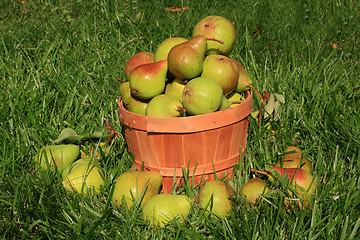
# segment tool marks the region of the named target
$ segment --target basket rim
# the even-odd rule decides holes
[[[210,130],[223,127],[229,125],[234,124],[244,119],[249,116],[253,109],[252,101],[253,97],[252,91],[248,90],[246,93],[246,97],[243,102],[233,107],[223,110],[205,114],[193,116],[179,117],[167,118],[146,116],[128,111],[125,107],[121,98],[118,101],[119,119],[122,124],[130,128],[154,133],[190,133]]]

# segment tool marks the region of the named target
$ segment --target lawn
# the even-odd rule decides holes
[[[2,0],[0,5],[0,82],[2,99],[0,103],[1,133],[0,147],[0,235],[2,239],[261,239],[360,239],[360,81],[360,3],[356,1],[251,1],[160,1],[114,1],[106,0],[78,1],[17,1]],[[260,93],[267,91],[283,95],[286,103],[281,104],[280,119],[262,120],[259,125],[255,118],[250,118],[244,164],[235,165],[235,175],[232,181],[236,194],[231,215],[223,219],[208,218],[194,205],[185,223],[171,222],[164,228],[154,228],[141,218],[141,208],[128,209],[116,207],[109,199],[115,178],[130,169],[133,163],[133,158],[121,133],[122,127],[119,120],[117,107],[120,79],[125,79],[124,67],[127,60],[136,53],[142,51],[154,52],[158,44],[166,38],[177,36],[190,38],[193,26],[201,19],[210,15],[221,15],[233,22],[237,33],[237,40],[231,57],[240,61],[253,78],[253,84]],[[50,172],[37,170],[32,159],[41,147],[54,143],[63,128],[71,128],[80,133],[104,126],[107,118],[112,126],[120,134],[101,163],[107,183],[101,194],[88,197],[66,191],[59,183],[59,176]],[[239,199],[239,189],[256,174],[250,172],[251,167],[262,170],[274,164],[287,145],[295,145],[301,149],[313,166],[313,175],[317,177],[318,185],[309,212],[297,208],[290,210],[285,208],[281,197],[270,197],[261,203],[259,208],[248,209]],[[199,192],[197,188],[183,187],[176,193],[194,196]],[[261,99],[254,93],[254,110],[260,109]],[[186,11],[167,11],[166,7],[186,7]]]

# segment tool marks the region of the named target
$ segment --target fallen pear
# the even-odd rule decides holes
[[[114,191],[112,199],[118,206],[122,205],[122,199],[123,197],[128,208],[132,208],[134,201],[136,202],[141,200],[141,205],[144,205],[150,198],[158,193],[160,189],[162,182],[162,176],[159,172],[153,171],[139,171],[135,170],[126,172],[120,175],[116,180]]]
[[[200,189],[199,196],[198,194],[197,201],[201,208],[217,215],[218,217],[223,218],[229,216],[232,206],[232,202],[230,198],[231,195],[234,195],[234,191],[232,187],[224,181],[218,180],[212,180],[204,184]]]
[[[292,168],[300,168],[305,170],[309,172],[310,174],[312,171],[312,166],[310,162],[305,158],[303,158],[301,150],[299,148],[292,146],[290,146],[285,149],[285,155],[276,162],[275,167]]]
[[[152,197],[144,204],[143,209],[143,218],[149,221],[152,226],[158,226],[162,227],[171,221],[175,218],[179,221],[184,221],[189,214],[191,206],[191,200],[187,196],[183,195],[159,194]]]
[[[42,148],[39,151],[34,157],[34,161],[41,167],[44,169],[51,169],[53,172],[56,169],[61,173],[65,168],[78,158],[80,153],[80,149],[78,145],[72,144],[63,144],[59,145],[49,145]]]
[[[247,199],[248,201],[246,205],[249,209],[252,206],[256,205],[257,201],[258,201],[261,194],[265,194],[266,193],[270,190],[267,186],[265,182],[261,179],[257,177],[251,179],[246,183],[243,185],[240,191],[240,194],[244,195]]]
[[[72,171],[72,169],[76,168],[76,166],[81,165],[94,166],[98,166],[98,165],[95,159],[89,156],[85,156],[84,158],[81,158],[73,162],[66,167],[62,172],[62,179],[65,179],[68,174]]]
[[[100,168],[94,165],[89,162],[88,164],[76,164],[70,171],[66,176],[62,182],[63,186],[68,190],[74,190],[84,195],[89,194],[96,193],[100,193],[101,186],[104,186],[105,184]]]

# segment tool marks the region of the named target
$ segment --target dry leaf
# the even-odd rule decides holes
[[[181,7],[183,8],[179,7],[170,7],[166,8],[162,11],[180,12],[182,11],[184,12],[188,10],[190,8],[186,7]]]

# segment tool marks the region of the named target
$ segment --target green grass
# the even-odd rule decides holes
[[[172,3],[165,1],[29,1],[0,1],[0,86],[1,92],[0,113],[0,236],[4,239],[91,239],[171,239],[176,238],[199,239],[352,239],[360,239],[360,190],[359,186],[360,158],[360,71],[359,67],[360,51],[360,4],[356,1],[176,1]],[[285,147],[296,142],[312,163],[319,182],[312,210],[307,212],[296,209],[292,211],[283,210],[281,199],[270,198],[257,209],[248,211],[236,197],[232,215],[225,220],[215,221],[205,217],[195,206],[185,224],[171,223],[165,228],[153,228],[141,219],[141,208],[131,211],[116,208],[108,199],[114,177],[130,168],[133,159],[120,138],[102,163],[107,179],[104,195],[88,197],[66,192],[60,185],[57,176],[46,172],[37,172],[31,159],[42,146],[53,143],[63,128],[70,127],[80,132],[104,124],[104,118],[108,118],[117,132],[122,130],[117,114],[118,78],[125,79],[124,66],[127,58],[140,51],[154,51],[157,45],[167,37],[176,36],[190,37],[193,25],[207,15],[222,15],[233,21],[237,31],[237,42],[231,57],[238,59],[253,76],[255,87],[262,92],[266,90],[284,95],[286,100],[282,107],[281,122],[271,121],[273,132],[251,118],[249,129],[243,176],[239,165],[233,182],[237,190],[251,177],[250,168],[264,169],[274,163]],[[163,12],[164,8],[173,6],[190,7],[186,12]],[[259,97],[254,95],[254,108],[258,109],[260,105]],[[186,189],[189,195],[198,193],[196,189]]]

